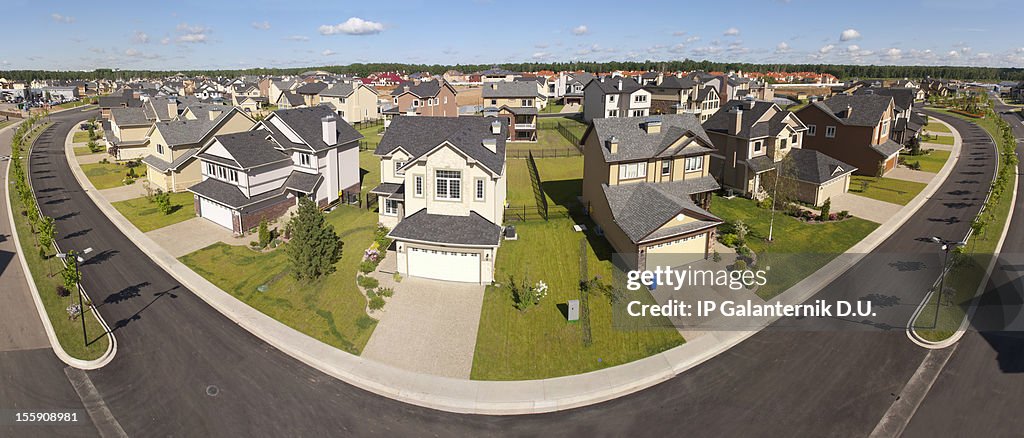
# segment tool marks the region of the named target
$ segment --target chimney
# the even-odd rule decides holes
[[[496,153],[497,138],[484,138],[482,141],[482,145],[492,153]]]
[[[737,135],[742,128],[742,116],[743,110],[741,106],[737,106],[732,109],[728,111],[728,133],[731,135]]]
[[[494,135],[500,135],[502,130],[502,123],[498,120],[493,120],[490,125],[491,129],[491,134]]]
[[[410,87],[408,85],[404,85],[403,88],[404,92],[408,92],[410,91]]]
[[[329,146],[333,146],[337,144],[337,123],[334,115],[326,116],[321,119],[322,125],[322,131],[323,141]]]
[[[852,113],[852,107],[851,105],[847,105],[845,112],[845,118],[850,118]]]
[[[624,90],[623,89],[623,83],[621,79],[618,80],[617,89],[620,91]]]
[[[490,86],[490,87],[492,90],[496,90],[497,88],[497,83],[492,82]]]
[[[167,106],[168,114],[170,118],[175,118],[178,114],[177,100],[173,97],[169,97],[167,101]]]
[[[656,134],[661,132],[662,122],[661,118],[648,118],[643,125],[644,130],[648,134]]]
[[[608,139],[607,142],[607,146],[609,150],[609,152],[613,154],[617,153],[618,149],[619,141],[617,137],[613,135],[613,136]]]

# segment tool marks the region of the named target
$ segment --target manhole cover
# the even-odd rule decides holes
[[[219,389],[216,385],[211,385],[206,388],[206,392],[208,396],[214,397],[218,395],[219,393]]]

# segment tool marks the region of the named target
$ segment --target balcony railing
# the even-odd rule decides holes
[[[516,130],[527,130],[536,129],[536,124],[534,123],[517,123],[513,125]]]

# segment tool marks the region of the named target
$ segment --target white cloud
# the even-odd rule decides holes
[[[830,53],[835,47],[833,44],[829,44],[824,46],[819,49],[819,53],[823,55]]]
[[[855,29],[850,28],[841,32],[840,41],[848,41],[857,39],[861,38],[860,32]]]
[[[702,38],[698,36],[690,36],[692,37],[688,37],[685,41],[686,43],[690,43],[698,41]]]
[[[776,53],[786,53],[790,51],[791,50],[789,44],[785,42],[780,42],[776,47]]]
[[[548,44],[544,43],[539,43],[534,45],[534,47],[538,49],[546,49],[550,46]]]
[[[725,36],[737,36],[740,34],[740,30],[738,28],[734,27],[730,27],[722,34]]]
[[[322,57],[323,56],[331,56],[336,54],[337,53],[330,49],[326,49],[321,52]]]
[[[136,31],[133,36],[133,41],[140,44],[147,44],[149,41],[149,36],[145,33],[141,31]]]
[[[269,21],[263,21],[261,22],[255,22],[251,23],[251,25],[254,29],[261,30],[269,30],[271,27]]]
[[[897,48],[890,48],[885,51],[884,56],[891,61],[899,60],[902,56],[902,50]]]
[[[157,59],[161,57],[156,54],[142,52],[135,49],[130,48],[123,51],[124,55],[130,58],[151,59]]]
[[[321,25],[318,32],[323,35],[347,34],[350,35],[366,35],[377,34],[383,31],[385,28],[383,24],[379,22],[370,21],[357,17],[352,17],[344,22],[334,25]]]
[[[958,58],[960,57],[960,53],[956,50],[952,50],[948,52],[947,55],[950,58]]]
[[[685,36],[688,33],[684,31],[676,31],[671,33],[671,35],[677,37]]]
[[[168,37],[162,37],[160,41],[161,44],[166,45],[170,43],[171,41],[172,40]]]
[[[667,50],[672,53],[679,54],[684,53],[687,48],[688,47],[684,44],[681,43],[679,44],[674,45]]]
[[[54,21],[62,23],[71,23],[75,22],[75,18],[70,16],[65,16],[61,14],[57,13],[52,13],[51,17]]]
[[[585,25],[580,25],[576,27],[575,27],[571,30],[572,34],[579,36],[582,35],[589,33],[589,28]]]
[[[202,25],[191,25],[187,23],[180,23],[176,28],[179,34],[175,41],[182,43],[204,43],[208,41],[208,34],[210,33],[211,29]]]
[[[541,51],[543,52],[536,52],[532,54],[532,58],[535,59],[541,59],[546,58],[550,56],[550,53]]]
[[[296,42],[305,42],[309,41],[309,37],[304,36],[300,35],[293,35],[285,38],[286,40]]]

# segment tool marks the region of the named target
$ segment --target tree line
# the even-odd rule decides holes
[[[644,61],[576,62],[481,64],[454,64],[356,63],[347,65],[315,66],[296,68],[258,68],[227,70],[116,70],[108,68],[84,71],[13,70],[0,72],[0,77],[21,81],[40,79],[65,80],[81,80],[151,78],[161,78],[180,73],[187,76],[225,77],[275,75],[295,75],[312,70],[321,70],[336,74],[364,76],[377,72],[392,71],[409,73],[418,72],[441,74],[449,70],[471,73],[496,68],[515,71],[564,70],[581,70],[591,72],[606,72],[619,70],[668,71],[683,71],[702,70],[706,71],[789,72],[807,71],[831,74],[841,79],[858,78],[917,78],[930,77],[967,80],[1024,80],[1024,69],[995,67],[869,65],[817,64],[780,64],[728,63],[685,59],[676,61]]]

